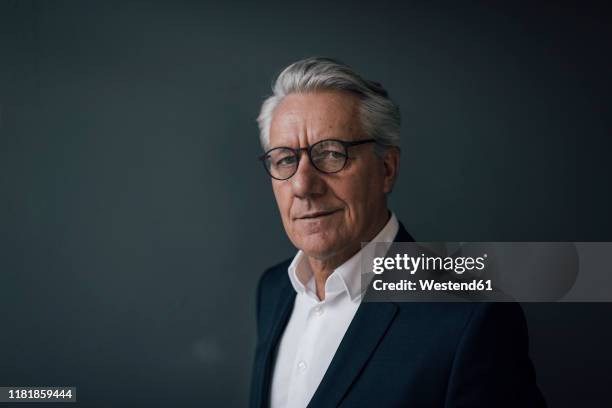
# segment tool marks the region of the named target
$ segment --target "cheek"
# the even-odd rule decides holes
[[[375,192],[375,186],[371,183],[364,183],[363,180],[356,179],[349,183],[345,184],[338,189],[338,195],[346,204],[349,209],[350,215],[352,218],[360,216],[363,211],[369,206],[369,203],[372,199]]]
[[[336,196],[344,202],[348,210],[346,214],[347,222],[354,226],[368,218],[368,212],[374,210],[382,194],[382,190],[383,186],[381,180],[375,177],[359,176],[356,175],[349,183],[338,184],[335,190]],[[364,177],[369,181],[364,183]]]
[[[291,201],[292,197],[289,190],[282,185],[273,182],[273,191],[279,211],[283,221],[284,222],[288,221],[291,205]]]

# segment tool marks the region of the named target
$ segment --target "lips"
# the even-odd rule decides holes
[[[331,215],[341,210],[335,209],[337,210],[319,211],[313,212],[302,215],[294,218],[299,219],[304,219],[302,220],[314,219],[323,217]]]

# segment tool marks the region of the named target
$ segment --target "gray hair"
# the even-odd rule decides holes
[[[360,115],[361,123],[368,137],[377,140],[377,153],[381,154],[387,147],[400,147],[400,114],[398,106],[389,99],[387,91],[378,83],[362,78],[349,66],[333,59],[322,57],[312,57],[292,63],[280,73],[272,87],[273,95],[269,96],[263,103],[257,120],[260,132],[260,142],[265,151],[269,145],[269,133],[273,113],[284,97],[290,94],[322,90],[337,90],[349,92],[358,95],[360,99]]]

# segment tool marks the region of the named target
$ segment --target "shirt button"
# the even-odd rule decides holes
[[[301,360],[298,364],[298,369],[301,371],[305,371],[307,367],[307,366],[306,362],[302,361]]]
[[[316,306],[314,310],[316,315],[319,316],[321,316],[323,313],[323,308],[320,306]]]

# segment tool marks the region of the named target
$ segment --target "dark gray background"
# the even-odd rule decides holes
[[[245,407],[254,345],[254,288],[264,268],[294,254],[280,223],[268,180],[255,157],[260,154],[255,116],[276,72],[296,59],[318,54],[339,58],[387,87],[403,113],[403,146],[401,175],[390,205],[412,234],[421,241],[612,241],[609,188],[610,80],[610,17],[604,7],[524,3],[493,7],[487,2],[456,5],[376,1],[361,5],[348,3],[206,4],[202,2],[0,1],[0,193],[0,385],[76,385],[81,406],[159,405]],[[612,406],[609,390],[612,337],[610,304],[527,304],[532,352],[540,385],[552,407]]]

